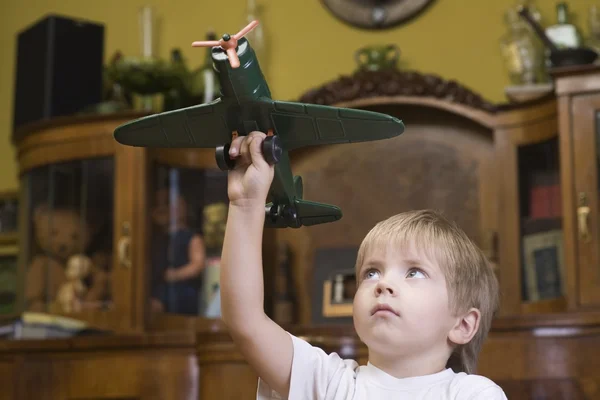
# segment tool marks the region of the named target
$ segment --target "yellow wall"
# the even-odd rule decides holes
[[[380,43],[395,43],[401,48],[402,67],[440,74],[444,78],[455,79],[493,101],[504,101],[503,90],[507,80],[499,53],[498,42],[504,31],[503,11],[516,0],[438,0],[418,18],[403,26],[379,32],[371,32],[354,29],[338,21],[316,0],[258,0],[266,9],[262,21],[268,34],[270,50],[270,84],[274,98],[285,100],[296,98],[306,90],[354,69],[353,50],[365,45]],[[47,13],[54,12],[106,23],[106,60],[118,48],[126,54],[137,54],[139,47],[138,9],[144,4],[154,5],[162,20],[158,51],[160,56],[167,57],[172,47],[180,46],[189,63],[195,66],[202,62],[205,49],[192,49],[189,44],[194,40],[203,40],[206,30],[213,27],[219,35],[227,31],[233,33],[243,26],[245,0],[105,0],[93,2],[88,0],[2,0],[0,7],[0,135],[0,191],[17,188],[17,171],[14,151],[10,141],[14,76],[15,36],[17,32]],[[579,18],[575,21],[587,32],[585,12],[590,0],[569,0],[570,8]],[[546,22],[554,22],[554,0],[536,0]]]

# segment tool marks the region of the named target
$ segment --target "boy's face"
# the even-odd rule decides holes
[[[384,356],[419,356],[431,352],[437,352],[448,349],[448,335],[452,328],[458,321],[457,317],[453,317],[449,306],[448,295],[444,273],[434,260],[417,250],[413,244],[401,247],[391,245],[378,247],[374,246],[365,253],[364,261],[357,274],[358,286],[354,300],[353,314],[356,331],[369,350]],[[377,311],[377,306],[392,309]]]

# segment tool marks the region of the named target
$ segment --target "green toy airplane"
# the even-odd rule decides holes
[[[403,122],[389,115],[362,110],[273,100],[268,86],[263,76],[256,56],[247,39],[242,37],[258,25],[258,21],[254,21],[232,37],[225,33],[220,41],[193,42],[193,47],[210,47],[214,66],[219,76],[221,96],[212,102],[143,117],[117,127],[113,135],[118,142],[125,145],[142,147],[183,148],[216,148],[216,163],[221,170],[228,170],[234,167],[235,161],[229,158],[229,146],[234,137],[256,131],[266,132],[267,136],[262,145],[262,151],[266,161],[275,166],[274,177],[266,206],[265,226],[277,228],[309,226],[337,221],[343,216],[341,210],[337,206],[304,200],[302,178],[292,174],[288,151],[305,146],[359,142],[392,138],[404,132]]]

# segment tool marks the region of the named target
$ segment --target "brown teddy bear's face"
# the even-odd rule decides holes
[[[36,239],[40,247],[44,250],[46,254],[51,255],[66,261],[71,255],[83,252],[89,243],[90,237],[90,229],[84,220],[80,217],[76,211],[65,209],[55,209],[53,210],[48,207],[41,206],[36,209],[34,220],[34,227]]]

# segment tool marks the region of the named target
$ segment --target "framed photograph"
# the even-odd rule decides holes
[[[565,285],[565,279],[562,230],[552,230],[550,231],[527,235],[523,239],[524,284],[523,290],[525,299],[531,302],[560,297],[564,295]]]
[[[0,244],[16,244],[17,239],[18,207],[18,192],[14,191],[8,192],[0,192]]]
[[[356,291],[356,278],[354,270],[346,270],[344,271],[337,271],[333,278],[325,280],[323,284],[323,301],[322,312],[324,317],[348,317],[352,316],[352,304],[354,295]]]
[[[356,288],[355,265],[358,247],[343,247],[341,248],[320,248],[315,251],[315,258],[313,269],[312,318],[313,324],[352,323],[352,305]]]

